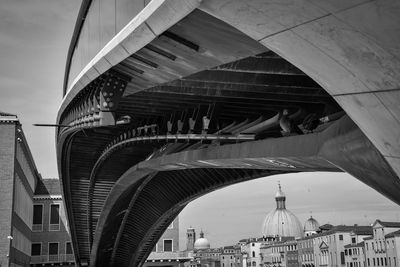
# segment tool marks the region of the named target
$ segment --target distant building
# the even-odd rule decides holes
[[[393,232],[400,230],[400,222],[387,222],[376,220],[372,226],[373,231],[373,235],[370,237],[364,238],[367,267],[384,266],[399,266],[399,257],[400,255],[396,252],[399,250],[399,246],[396,247],[396,242],[394,242],[398,240]],[[388,242],[388,241],[392,241],[392,243]]]
[[[365,263],[364,242],[359,242],[361,243],[355,243],[349,244],[344,246],[345,250],[345,259],[346,267],[366,267]]]
[[[285,254],[284,256],[285,262],[285,266],[288,267],[298,267],[300,266],[298,260],[298,246],[297,241],[293,240],[294,241],[289,241],[285,242],[285,251],[284,249]]]
[[[348,226],[340,225],[336,226],[329,230],[313,236],[315,266],[326,266],[345,267],[345,250],[344,246],[352,243],[352,239],[354,244],[363,240],[363,238],[370,236],[372,233],[372,227],[368,226]]]
[[[243,258],[242,256],[241,249],[239,245],[235,245],[237,246],[226,246],[222,248],[222,251],[220,257],[221,267],[241,267]]]
[[[304,237],[303,228],[299,220],[293,213],[286,209],[286,203],[285,205],[286,197],[282,191],[280,183],[279,188],[275,196],[276,204],[277,205],[276,209],[268,213],[265,218],[262,227],[262,236],[267,237],[274,237],[278,236],[285,237],[290,236],[298,238]]]
[[[284,246],[284,241],[276,241],[278,242],[273,242],[265,244],[262,245],[260,250],[261,260],[261,265],[255,265],[253,266],[276,267],[284,267],[285,265],[284,254],[285,244]]]
[[[397,267],[395,266],[400,266],[400,229],[396,231],[385,235],[386,243],[386,255],[388,266],[392,266]]]
[[[0,266],[14,266],[55,265],[59,266],[72,265],[74,261],[64,210],[59,187],[59,181],[55,179],[50,180],[46,179],[42,180],[38,172],[25,137],[20,123],[16,115],[0,112],[0,233]]]
[[[176,217],[172,223],[168,227],[163,234],[155,246],[143,265],[144,267],[153,266],[162,266],[175,267],[184,266],[184,263],[190,260],[187,254],[179,251],[179,217]]]
[[[194,251],[192,255],[193,257],[191,261],[186,264],[186,266],[193,267],[221,267],[221,254],[223,253],[223,249],[219,248],[211,248],[210,242],[205,237],[203,231],[200,232],[200,237],[195,241],[194,246]]]
[[[208,240],[204,236],[204,234],[202,230],[200,233],[200,238],[197,239],[194,244],[194,250],[195,252],[200,251],[198,252],[205,250],[210,249],[210,244]]]
[[[298,265],[302,267],[313,267],[315,266],[314,245],[314,235],[310,235],[298,240],[297,239],[298,247],[297,245],[298,251]]]
[[[194,244],[196,240],[196,233],[194,228],[191,227],[187,229],[186,237],[187,239],[186,250],[189,251],[193,251],[194,249]]]
[[[304,236],[308,236],[316,234],[319,230],[320,225],[319,224],[317,220],[315,220],[311,215],[310,218],[305,222],[304,227]]]

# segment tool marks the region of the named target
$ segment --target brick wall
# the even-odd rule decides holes
[[[8,257],[9,253],[10,243],[7,237],[11,234],[12,201],[13,195],[13,181],[15,153],[15,137],[16,127],[14,123],[0,123],[0,265],[1,267],[9,265]]]

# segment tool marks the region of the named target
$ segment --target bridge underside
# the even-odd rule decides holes
[[[346,171],[396,202],[400,204],[400,183],[396,174],[383,156],[345,113],[332,96],[310,77],[280,56],[225,22],[209,14],[212,7],[204,6],[203,11],[196,9],[143,47],[132,53],[125,47],[126,58],[114,64],[108,60],[114,66],[103,74],[92,79],[83,89],[70,92],[68,105],[63,106],[58,123],[69,126],[60,128],[58,134],[58,153],[60,170],[76,257],[79,263],[94,266],[136,266],[141,265],[160,236],[176,215],[192,200],[211,191],[234,183],[276,174],[306,171]],[[279,124],[285,108],[289,114],[288,119],[300,129],[287,131]],[[311,113],[315,127],[309,128],[303,121]]]

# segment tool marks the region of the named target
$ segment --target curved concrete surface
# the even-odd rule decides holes
[[[312,1],[302,0],[271,1],[255,0],[250,1],[230,0],[218,1],[203,1],[199,8],[237,28],[275,52],[306,73],[322,86],[339,104],[379,150],[399,177],[400,175],[400,36],[400,2],[395,0],[356,1],[317,0]]]

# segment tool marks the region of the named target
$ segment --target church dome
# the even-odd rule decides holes
[[[318,231],[320,226],[318,222],[311,216],[305,223],[304,226],[304,232],[308,232],[313,231],[315,232]]]
[[[197,239],[194,244],[194,249],[197,250],[203,250],[208,249],[210,248],[210,244],[208,240],[205,237],[204,239],[204,234],[201,230],[200,234],[200,238]]]
[[[277,208],[266,215],[262,228],[262,236],[272,236],[289,237],[289,236],[298,238],[303,237],[303,231],[301,223],[298,219],[293,213],[286,209],[285,204],[286,197],[285,196],[281,189],[281,187],[279,184],[279,189],[275,197],[277,205]]]

